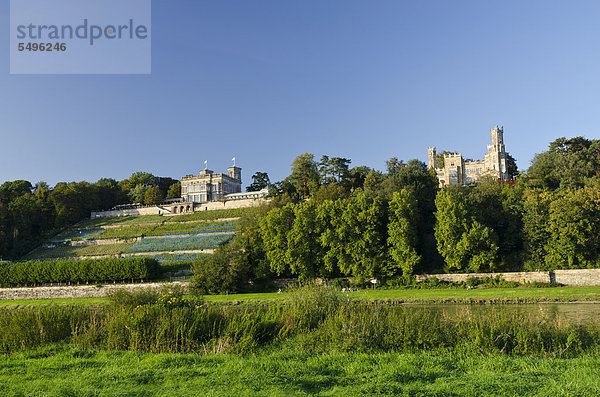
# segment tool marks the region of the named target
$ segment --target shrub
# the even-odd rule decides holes
[[[0,285],[4,286],[25,285],[35,285],[54,282],[67,283],[137,280],[152,279],[160,274],[157,260],[150,258],[138,257],[136,258],[106,258],[98,259],[76,260],[33,261],[9,263],[0,263]]]

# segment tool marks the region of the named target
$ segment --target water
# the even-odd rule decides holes
[[[497,315],[508,315],[522,316],[529,321],[540,322],[553,322],[564,325],[569,324],[598,324],[600,327],[600,304],[596,303],[546,303],[542,304],[481,305],[454,304],[450,305],[435,304],[429,305],[410,305],[402,306],[403,309],[408,310],[436,312],[444,318],[452,319],[486,317]]]

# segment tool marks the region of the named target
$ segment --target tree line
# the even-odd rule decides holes
[[[164,198],[180,197],[180,183],[172,178],[157,177],[147,172],[137,172],[122,181],[106,178],[101,179],[95,183],[81,182],[60,182],[51,188],[44,182],[39,182],[34,186],[28,181],[21,180],[5,182],[0,187],[0,258],[15,259],[23,255],[42,243],[45,237],[49,237],[62,229],[89,217],[91,211],[109,209],[119,204],[132,203],[157,204],[163,202]]]
[[[509,182],[486,179],[474,186],[450,186],[439,190],[435,173],[418,160],[403,161],[393,158],[386,162],[386,173],[361,166],[350,168],[348,159],[324,156],[317,162],[312,154],[305,153],[294,159],[290,175],[281,182],[270,184],[271,203],[247,212],[239,222],[240,231],[233,241],[196,266],[192,285],[206,293],[239,290],[250,284],[278,277],[298,277],[302,280],[348,276],[360,281],[372,278],[393,282],[409,282],[414,274],[429,272],[462,272],[525,271],[600,267],[600,141],[577,137],[572,139],[560,138],[550,144],[547,151],[536,155],[530,167]]]

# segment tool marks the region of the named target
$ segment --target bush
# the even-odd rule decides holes
[[[244,253],[235,242],[220,247],[216,249],[212,256],[205,257],[199,262],[194,263],[192,266],[193,275],[190,281],[189,287],[191,292],[197,294],[205,294],[228,293],[237,292],[243,289],[247,283],[249,275],[249,266]]]

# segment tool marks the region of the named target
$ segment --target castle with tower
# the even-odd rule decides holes
[[[507,169],[507,156],[503,139],[503,127],[496,126],[490,129],[491,139],[491,144],[487,144],[487,154],[484,155],[484,160],[465,160],[461,153],[443,153],[443,159],[438,157],[435,147],[428,147],[428,165],[430,169],[434,169],[438,178],[439,186],[442,187],[453,184],[468,185],[478,183],[482,178],[487,177],[503,181],[509,180],[509,175]]]

